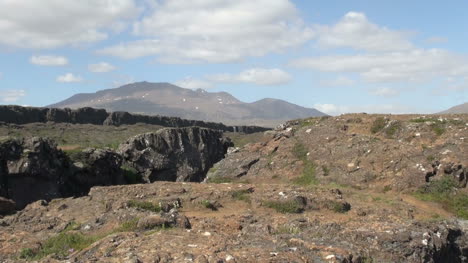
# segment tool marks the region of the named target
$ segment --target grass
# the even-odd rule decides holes
[[[24,248],[20,251],[19,256],[20,259],[31,260],[39,260],[47,256],[52,255],[59,258],[64,258],[77,251],[80,251],[88,247],[98,240],[115,233],[124,232],[129,232],[137,230],[138,218],[133,219],[123,223],[117,228],[107,233],[99,235],[87,235],[74,231],[81,226],[75,222],[71,222],[61,233],[48,239],[41,245],[40,249],[37,250],[29,248]]]
[[[393,137],[401,128],[401,123],[397,121],[393,121],[386,129],[385,127],[385,133],[387,137]]]
[[[38,251],[28,248],[22,249],[19,256],[21,259],[34,260],[40,259],[47,256],[52,254],[60,258],[63,258],[76,251],[80,251],[88,247],[102,237],[96,236],[87,236],[80,233],[74,232],[63,232],[55,236],[50,238],[46,240]]]
[[[349,204],[348,203],[344,203],[335,201],[331,201],[329,207],[330,209],[336,213],[344,213],[348,212],[351,208]]]
[[[249,195],[252,192],[247,189],[245,190],[239,190],[231,192],[231,197],[236,200],[243,201],[249,203],[251,203],[251,199]]]
[[[283,226],[279,226],[274,233],[275,234],[279,235],[283,234],[287,234],[296,235],[302,232],[302,231],[299,227],[295,226],[289,226],[281,225]]]
[[[376,119],[375,119],[373,123],[372,124],[370,131],[374,134],[379,132],[382,131],[385,127],[387,122],[384,117],[380,117]]]
[[[241,148],[244,146],[250,143],[256,143],[262,141],[265,137],[264,133],[263,132],[248,134],[238,133],[228,132],[224,132],[225,136],[230,138],[236,148],[237,147]]]
[[[204,208],[209,209],[213,211],[217,211],[219,209],[213,204],[214,203],[208,200],[203,200],[201,201],[200,202],[200,203]]]
[[[431,125],[431,128],[434,133],[438,136],[440,136],[444,134],[446,132],[445,125],[444,125],[441,123],[435,123]]]
[[[330,170],[327,166],[323,165],[322,164],[322,169],[324,176],[328,176],[330,174]]]
[[[131,200],[127,202],[128,207],[130,207],[153,212],[158,213],[161,211],[161,207],[158,205],[151,202],[145,201],[144,201]]]
[[[298,142],[297,141],[292,150],[293,155],[297,158],[303,162],[304,166],[302,171],[301,176],[297,177],[298,178],[293,179],[293,183],[297,185],[303,186],[307,186],[314,185],[318,184],[318,180],[315,176],[315,170],[316,168],[314,163],[307,159],[307,154],[308,152],[306,148],[302,143]]]
[[[277,212],[285,214],[290,213],[299,213],[303,212],[303,208],[299,202],[295,200],[289,200],[287,201],[264,201],[262,204],[267,207],[276,210]]]
[[[468,219],[468,194],[464,192],[457,191],[456,186],[458,185],[456,181],[452,178],[447,176],[439,180],[430,182],[426,186],[422,187],[414,193],[414,196],[421,200],[426,201],[436,202],[441,204],[447,210],[453,213],[458,217],[464,219]]]
[[[225,177],[210,177],[209,179],[208,177],[207,183],[219,184],[226,183],[231,183],[235,180],[233,178]]]

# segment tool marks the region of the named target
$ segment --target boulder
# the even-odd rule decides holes
[[[9,199],[8,199],[1,197],[0,198],[0,215],[5,215],[11,213],[15,211],[15,206],[16,206],[15,202]]]
[[[223,138],[222,131],[196,127],[188,128],[169,128],[160,130],[154,133],[147,133],[133,137],[119,147],[119,151],[124,158],[124,162],[138,171],[143,177],[146,182],[163,181],[180,181],[201,182],[205,177],[209,169],[217,162],[223,158],[228,149],[232,144],[229,139]]]

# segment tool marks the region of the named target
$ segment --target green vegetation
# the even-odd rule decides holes
[[[315,164],[309,160],[307,158],[307,154],[308,152],[305,146],[301,143],[297,142],[294,146],[292,150],[294,156],[303,162],[304,166],[301,176],[298,177],[293,180],[293,183],[302,186],[307,186],[314,185],[318,184],[318,181],[315,176]]]
[[[446,130],[445,127],[446,126],[442,123],[433,123],[435,124],[431,124],[431,128],[434,133],[438,136],[440,136],[444,134]]]
[[[431,182],[414,193],[415,196],[420,199],[426,201],[430,201],[440,203],[444,208],[453,213],[458,217],[465,219],[468,219],[468,194],[464,192],[458,191],[456,190],[457,182],[452,178],[447,176],[439,180]]]
[[[383,189],[384,194],[385,193],[392,190],[392,187],[390,185],[386,185]]]
[[[218,209],[218,207],[212,202],[208,200],[202,200],[200,203],[203,207],[209,209],[213,211],[217,211]]]
[[[137,184],[141,182],[142,182],[142,180],[141,176],[136,169],[127,165],[123,165],[121,168],[125,180],[127,184]]]
[[[390,125],[386,128],[385,129],[385,133],[387,137],[393,137],[401,128],[401,123],[397,121],[394,121],[390,123]]]
[[[161,211],[161,207],[158,205],[151,202],[143,201],[131,200],[127,202],[128,207],[131,207],[139,209],[148,211],[155,212],[157,213]]]
[[[124,232],[131,232],[137,230],[137,226],[138,224],[139,218],[136,218],[126,221],[120,225],[117,229],[113,231],[113,233]]]
[[[218,184],[227,183],[231,183],[235,180],[233,178],[225,177],[211,177],[207,179],[207,182],[209,183]]]
[[[349,211],[351,207],[350,206],[348,203],[344,203],[335,201],[331,201],[330,205],[330,209],[335,212],[338,213],[345,213]]]
[[[22,259],[33,260],[37,260],[49,255],[53,254],[60,258],[63,258],[72,253],[76,251],[80,251],[86,248],[96,241],[102,237],[96,236],[86,236],[80,233],[74,232],[63,232],[55,236],[50,238],[46,240],[38,251],[28,248],[21,250],[19,257]]]
[[[300,213],[304,210],[300,203],[296,200],[290,200],[286,201],[264,201],[262,204],[267,207],[276,210],[277,212],[286,214],[287,213]]]
[[[232,142],[233,142],[235,147],[240,147],[240,148],[250,143],[257,143],[262,141],[265,137],[264,133],[263,132],[248,134],[229,132],[225,132],[225,136],[230,138]]]
[[[376,119],[375,119],[373,123],[372,124],[371,129],[371,133],[375,134],[381,131],[385,128],[387,122],[384,117],[380,117]]]
[[[280,225],[276,230],[274,234],[280,235],[283,234],[287,234],[296,235],[302,232],[301,228],[300,228],[296,226],[290,226]]]
[[[326,165],[322,165],[322,169],[324,176],[328,176],[330,174],[330,170]]]
[[[252,192],[250,190],[246,189],[244,190],[239,190],[231,192],[231,197],[236,200],[243,201],[248,203],[252,202],[251,201],[249,194]]]

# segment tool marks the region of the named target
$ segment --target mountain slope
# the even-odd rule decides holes
[[[275,126],[287,120],[326,115],[318,110],[303,107],[280,100],[274,99],[265,99],[251,103],[243,103],[228,93],[224,92],[216,92],[212,93],[201,89],[197,90],[184,89],[168,83],[157,83],[139,82],[113,89],[109,89],[87,94],[77,94],[64,101],[48,106],[62,108],[77,108],[84,107],[103,108],[109,111],[125,111],[149,115],[160,115],[173,116],[190,119],[219,122],[235,125],[243,124],[250,125]]]
[[[445,111],[441,112],[441,114],[453,114],[468,113],[468,102],[463,104],[455,106]]]

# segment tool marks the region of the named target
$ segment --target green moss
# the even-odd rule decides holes
[[[385,133],[387,137],[393,137],[401,128],[401,123],[397,121],[393,121],[386,129],[385,127]]]
[[[277,212],[286,214],[287,213],[299,213],[303,212],[303,208],[299,202],[295,200],[289,200],[287,201],[264,201],[262,204],[267,207],[276,210]]]
[[[383,130],[384,129],[387,122],[384,117],[380,117],[376,119],[375,119],[373,123],[372,124],[370,131],[374,134],[379,132]]]
[[[248,190],[238,190],[236,191],[231,192],[231,197],[236,200],[243,201],[249,203],[251,203],[251,199],[249,195],[252,192]]]
[[[296,226],[288,226],[282,225],[278,227],[274,233],[275,234],[279,235],[284,234],[296,235],[302,232],[301,228],[300,228]]]
[[[157,213],[161,211],[161,207],[158,205],[151,202],[143,201],[131,200],[127,202],[128,207],[131,207],[147,211],[149,211]]]
[[[293,147],[292,152],[294,156],[298,159],[303,160],[307,158],[307,155],[308,151],[305,146],[301,143],[297,141]]]
[[[414,193],[414,196],[421,200],[428,201],[436,202],[441,204],[444,208],[453,213],[458,217],[465,219],[468,219],[468,194],[464,192],[458,191],[456,190],[457,182],[452,178],[447,176],[442,179],[435,181],[431,182]]]
[[[330,204],[330,209],[335,212],[338,213],[345,213],[349,211],[351,207],[350,206],[348,203],[344,203],[335,201],[331,201]]]
[[[113,231],[114,233],[123,232],[131,232],[137,230],[137,226],[138,224],[139,218],[136,218],[129,220],[122,223],[118,228]]]
[[[235,180],[233,178],[225,177],[210,177],[209,179],[208,177],[207,183],[221,184],[222,183],[231,183]]]
[[[20,259],[32,260],[36,257],[38,252],[33,250],[34,249],[28,248],[25,248],[21,249],[19,256]]]
[[[301,176],[294,179],[293,178],[293,183],[297,185],[304,186],[317,185],[319,182],[315,176],[315,166],[312,162],[308,161],[305,161],[303,170]]]

